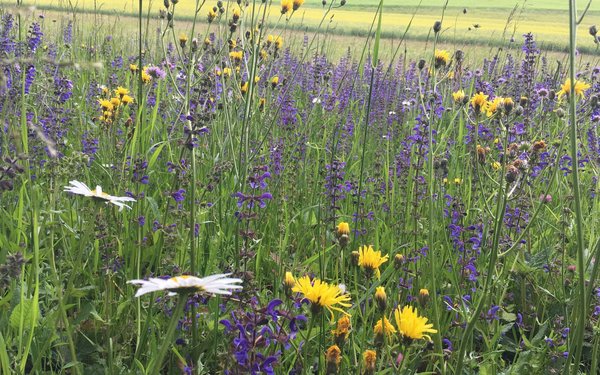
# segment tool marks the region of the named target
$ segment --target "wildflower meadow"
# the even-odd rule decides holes
[[[463,6],[440,1],[436,19],[419,37],[419,49],[408,52],[412,19],[398,26],[400,40],[384,41],[384,0],[374,1],[365,35],[344,46],[329,28],[336,12],[355,0],[324,0],[226,1],[174,0],[129,2],[136,17],[79,13],[72,1],[63,11],[31,9],[20,2],[0,7],[0,374],[600,374],[600,292],[598,259],[600,252],[600,65],[597,54],[600,37],[592,19],[600,13],[570,0],[563,51],[547,52],[524,23],[515,34],[490,46],[456,42],[450,10],[467,13]],[[303,31],[303,8],[321,16]]]

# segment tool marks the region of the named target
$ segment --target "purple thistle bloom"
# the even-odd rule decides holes
[[[156,66],[151,66],[146,69],[146,73],[150,76],[155,79],[161,79],[165,78],[166,74],[166,72]]]

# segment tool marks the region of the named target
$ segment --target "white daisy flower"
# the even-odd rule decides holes
[[[320,104],[321,102],[321,98],[317,97],[315,97],[312,101],[313,104]]]
[[[238,278],[229,278],[230,273],[225,274],[217,274],[201,278],[188,275],[173,277],[169,279],[151,278],[148,280],[133,280],[127,281],[127,283],[142,286],[136,291],[135,298],[151,292],[158,291],[168,290],[170,295],[174,295],[178,292],[201,292],[213,294],[232,295],[231,290],[241,290],[243,286],[234,284],[242,283],[242,280]]]
[[[119,207],[119,212],[125,207],[131,209],[131,207],[122,202],[135,202],[136,200],[130,197],[120,197],[112,196],[102,191],[102,187],[98,186],[97,185],[95,190],[91,190],[86,184],[75,180],[70,181],[68,186],[65,186],[64,191],[89,197],[99,200],[105,201],[107,204],[111,203]]]

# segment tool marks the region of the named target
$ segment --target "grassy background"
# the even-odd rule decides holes
[[[531,32],[535,34],[539,44],[550,50],[564,50],[567,43],[568,28],[567,15],[567,2],[558,0],[540,1],[520,1],[510,0],[488,1],[465,0],[452,2],[446,11],[442,41],[449,43],[483,43],[498,46],[510,44],[512,39],[521,42],[521,34]],[[405,1],[387,1],[384,8],[383,23],[383,36],[387,38],[400,38],[414,13],[415,15],[408,37],[413,40],[426,40],[432,24],[441,17],[442,0],[426,1],[417,9],[420,0],[407,0]],[[343,7],[332,10],[325,23],[329,34],[364,36],[370,27],[379,0],[368,0],[357,2],[351,0]],[[74,9],[87,12],[98,11],[104,14],[123,15],[131,15],[137,12],[137,0],[81,0],[77,1],[57,0],[25,0],[23,6],[35,6],[41,9]],[[289,27],[311,31],[315,30],[323,17],[324,12],[320,2],[315,0],[310,0],[305,3],[289,22]],[[600,3],[595,2],[591,6],[586,19],[586,24],[580,27],[580,47],[583,52],[591,52],[596,49],[592,39],[587,33],[587,27],[600,20]],[[181,1],[177,6],[178,20],[189,19],[194,11],[195,1]],[[275,1],[268,10],[271,24],[280,19],[279,2]],[[143,1],[153,14],[157,14],[162,7],[162,0]],[[215,6],[217,1],[207,1],[199,14],[203,20],[209,8]]]

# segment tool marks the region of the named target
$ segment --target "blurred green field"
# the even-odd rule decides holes
[[[562,0],[549,0],[521,1],[509,0],[489,1],[464,0],[451,2],[445,13],[444,26],[441,38],[445,43],[477,43],[504,46],[514,41],[519,42],[522,34],[533,32],[540,46],[550,50],[562,50],[566,47],[568,32],[567,16],[568,4]],[[329,34],[363,36],[368,32],[377,8],[378,0],[348,1],[344,7],[333,9],[326,17],[320,1],[308,0],[288,23],[288,28],[315,31],[324,16],[326,20],[323,27]],[[407,38],[414,40],[425,40],[429,36],[431,25],[441,17],[444,1],[395,0],[385,2],[383,20],[383,36],[387,38],[400,38],[414,14],[414,18]],[[75,9],[82,12],[100,12],[104,14],[125,15],[134,15],[137,11],[138,0],[72,0],[23,0],[23,6],[35,6],[41,9]],[[580,29],[580,49],[585,52],[591,52],[596,49],[593,40],[587,33],[588,26],[600,22],[600,2],[593,2]],[[178,19],[190,19],[194,12],[195,1],[188,0],[179,2],[176,9]],[[157,15],[162,6],[162,1],[158,0],[144,1],[144,13]],[[271,24],[280,21],[279,1],[274,1],[267,11]],[[209,8],[214,6],[216,1],[206,1],[199,14],[204,21]],[[231,6],[237,6],[233,1]],[[580,7],[586,5],[580,2]]]

